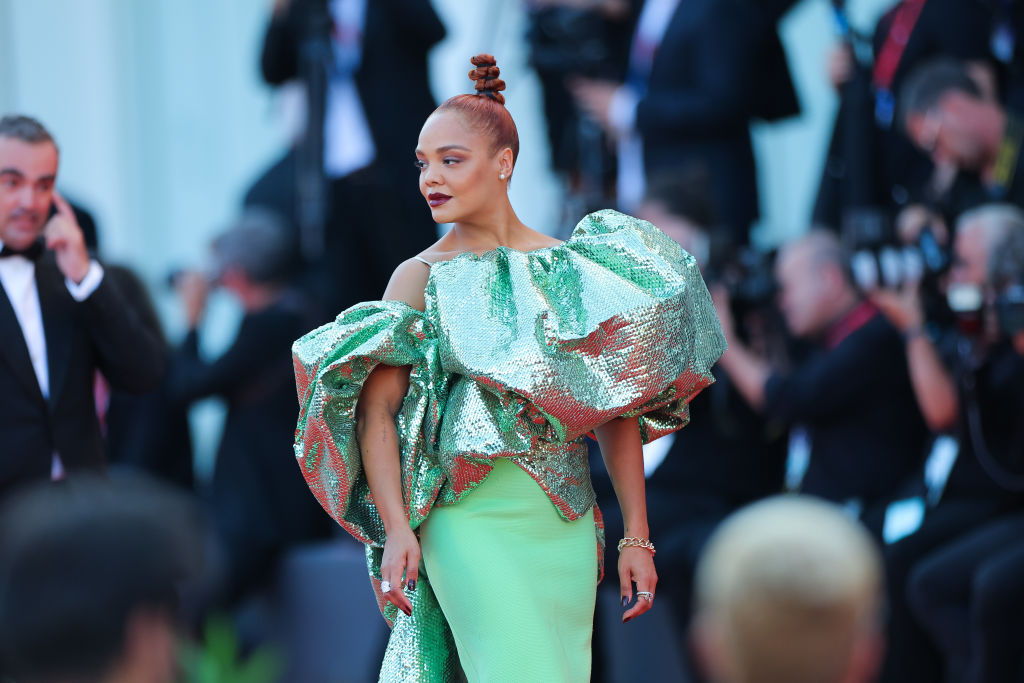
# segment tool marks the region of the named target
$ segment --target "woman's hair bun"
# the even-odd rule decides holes
[[[489,97],[502,105],[506,102],[500,91],[506,88],[505,82],[498,78],[501,70],[497,67],[495,58],[489,54],[478,54],[470,59],[475,68],[469,72],[469,78],[475,82],[475,88],[477,95]]]

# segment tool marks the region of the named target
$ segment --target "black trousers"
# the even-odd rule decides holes
[[[993,521],[931,554],[917,566],[910,576],[908,595],[911,608],[946,657],[950,680],[977,683],[1005,683],[1021,681],[1024,647],[1024,514],[1016,513]]]
[[[884,555],[889,613],[887,653],[880,680],[886,683],[935,683],[941,680],[942,658],[931,639],[918,622],[908,606],[906,588],[912,571],[921,560],[939,548],[988,522],[997,515],[999,505],[994,501],[979,499],[953,499],[942,501],[928,513],[920,528],[914,533],[885,548]]]

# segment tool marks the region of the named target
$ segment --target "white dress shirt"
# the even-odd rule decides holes
[[[329,72],[324,123],[324,170],[329,178],[340,178],[369,165],[375,159],[376,149],[354,77],[361,63],[363,38],[367,0],[331,0],[329,7],[333,22],[332,43],[335,60],[333,67]]]
[[[49,373],[46,341],[35,273],[36,263],[21,256],[0,257],[0,282],[10,302],[22,332],[42,395],[49,399]],[[95,291],[103,277],[103,267],[93,260],[85,278],[78,284],[66,278],[65,283],[75,301],[83,301]],[[62,478],[63,470],[58,454],[54,452],[51,478]]]
[[[635,127],[637,107],[642,94],[638,89],[642,85],[628,82],[617,90],[610,105],[609,120],[619,134],[617,149],[618,156],[617,194],[620,207],[627,211],[633,210],[642,199],[646,188],[642,138]],[[629,71],[642,79],[644,88],[649,77],[655,54],[679,5],[681,0],[645,0],[639,17],[631,48]]]

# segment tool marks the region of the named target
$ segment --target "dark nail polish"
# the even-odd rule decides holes
[[[626,607],[628,605],[629,599],[628,597],[622,597],[622,598],[621,602],[623,607]]]
[[[415,590],[416,586],[416,579],[412,579],[407,582],[408,589],[411,590]]]

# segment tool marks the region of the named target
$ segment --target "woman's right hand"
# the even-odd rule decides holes
[[[382,583],[386,581],[390,583],[390,590],[381,592],[385,599],[393,604],[407,615],[411,615],[412,609],[411,602],[404,589],[415,590],[421,553],[420,547],[415,534],[406,524],[388,533],[384,547],[381,568]]]

